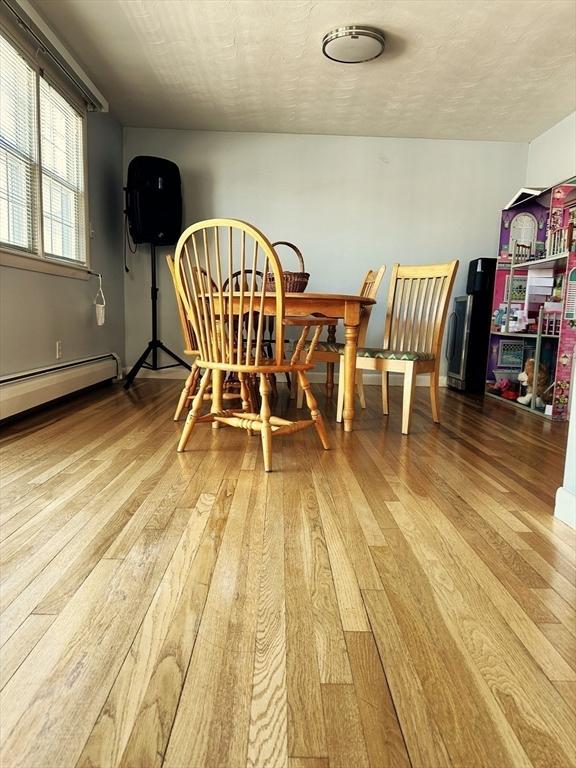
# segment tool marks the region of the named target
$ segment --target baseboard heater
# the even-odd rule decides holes
[[[35,407],[101,382],[121,377],[122,368],[118,356],[113,353],[101,355],[69,362],[54,366],[13,374],[0,378],[0,420],[23,412]]]

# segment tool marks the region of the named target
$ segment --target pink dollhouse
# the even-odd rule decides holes
[[[576,344],[576,177],[548,189],[522,189],[502,212],[499,253],[494,288],[486,393],[518,407],[555,420],[566,420]]]

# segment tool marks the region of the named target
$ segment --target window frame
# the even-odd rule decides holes
[[[40,65],[34,58],[30,51],[3,26],[0,26],[0,32],[22,57],[34,73],[36,87],[35,94],[35,109],[37,132],[36,141],[37,163],[34,193],[37,201],[34,219],[36,230],[35,236],[37,251],[31,251],[18,246],[0,242],[0,265],[61,276],[83,279],[88,279],[91,266],[88,179],[87,105],[76,95],[66,88],[54,74]],[[82,213],[79,235],[82,240],[84,261],[80,262],[45,253],[44,242],[43,185],[40,90],[40,80],[43,79],[62,96],[69,106],[77,112],[81,122],[82,160],[83,182],[81,207]]]

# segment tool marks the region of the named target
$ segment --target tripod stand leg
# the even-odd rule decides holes
[[[190,365],[165,346],[158,338],[158,328],[157,305],[158,293],[156,269],[156,254],[155,245],[151,243],[151,290],[150,294],[151,298],[152,316],[152,339],[148,344],[145,350],[127,375],[123,388],[127,389],[130,387],[134,379],[150,354],[152,355],[152,363],[150,367],[154,370],[161,368],[158,364],[158,349],[160,349],[170,356],[179,364],[183,366],[190,371],[191,369]]]
[[[178,363],[186,368],[186,369],[191,370],[191,366],[187,362],[182,359],[171,350],[164,345],[161,341],[157,341],[157,348],[160,349],[170,356]]]
[[[153,348],[152,342],[150,342],[140,357],[134,365],[126,376],[125,384],[123,385],[124,389],[128,389],[131,385],[134,379],[146,360],[146,359],[151,352]]]

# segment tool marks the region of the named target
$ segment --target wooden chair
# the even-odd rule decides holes
[[[344,344],[329,338],[326,342],[318,342],[312,358],[312,362],[327,362],[327,393],[330,397],[332,392],[328,390],[329,382],[333,382],[333,371],[334,365],[339,363],[341,354],[343,354]],[[366,273],[359,292],[361,296],[375,299],[387,267],[382,266],[377,270],[370,270]],[[371,313],[374,305],[370,305],[363,308],[359,329],[358,346],[364,347]],[[356,377],[356,385],[361,407],[365,409],[366,405],[363,383],[362,372],[358,371]],[[302,391],[298,387],[297,392],[297,408],[302,408],[303,400]],[[338,392],[343,396],[343,389],[339,389]]]
[[[394,265],[390,285],[383,348],[357,348],[356,369],[382,372],[382,400],[383,412],[386,416],[389,410],[388,377],[390,372],[404,373],[402,425],[402,434],[409,434],[416,375],[430,373],[430,386],[431,408],[434,422],[440,423],[438,386],[441,348],[449,300],[459,262],[453,261],[445,264],[417,266]],[[337,420],[342,421],[343,382],[340,376]]]
[[[215,427],[221,424],[261,433],[265,471],[272,469],[272,438],[314,426],[325,449],[329,448],[325,427],[306,373],[312,366],[310,360],[323,325],[333,323],[333,319],[314,318],[291,320],[285,317],[284,294],[283,288],[270,295],[266,289],[266,280],[258,292],[256,279],[258,272],[274,274],[275,286],[283,286],[283,273],[278,257],[269,240],[259,231],[248,223],[231,219],[213,219],[196,224],[186,229],[177,243],[175,258],[176,285],[187,316],[199,345],[200,353],[196,363],[204,371],[178,445],[178,451],[184,451],[192,431],[198,422],[213,422]],[[269,375],[287,372],[297,375],[304,392],[311,416],[310,420],[293,422],[271,415]],[[242,411],[222,409],[221,382],[224,372],[236,372],[240,381],[242,401]],[[284,332],[286,323],[304,325],[291,360],[284,357]],[[258,414],[250,411],[246,380],[249,374],[260,375],[261,408]],[[267,317],[272,313],[275,319],[275,349],[272,357],[267,356],[263,342]],[[213,385],[211,412],[200,416],[204,393],[212,379]],[[316,327],[306,360],[300,361],[312,325]],[[204,269],[209,277],[201,291],[194,276]],[[239,290],[235,291],[233,274],[238,271]]]
[[[187,318],[185,310],[176,285],[174,260],[172,255],[167,255],[166,259],[172,278],[175,290],[177,307],[184,344],[183,354],[194,358],[191,366],[191,370],[186,380],[179,399],[173,419],[177,422],[196,388],[200,372],[199,368],[196,361],[200,353],[192,328]]]
[[[184,343],[183,353],[194,358],[191,366],[191,370],[186,380],[179,399],[173,419],[175,421],[180,420],[183,411],[191,402],[195,393],[201,371],[196,361],[200,353],[193,331],[189,322],[177,288],[175,279],[174,260],[171,254],[166,256],[169,269],[171,273],[175,291],[177,306]],[[221,384],[223,388],[221,397],[225,400],[240,400],[240,390],[238,381],[231,378],[226,382]],[[252,405],[257,402],[257,394],[252,377],[247,380],[249,392],[249,399]],[[201,284],[205,287],[207,278],[206,271],[202,270]],[[204,399],[211,399],[211,393],[205,392]],[[195,272],[196,282],[198,287],[198,273]],[[212,287],[217,288],[216,284],[212,280]]]

